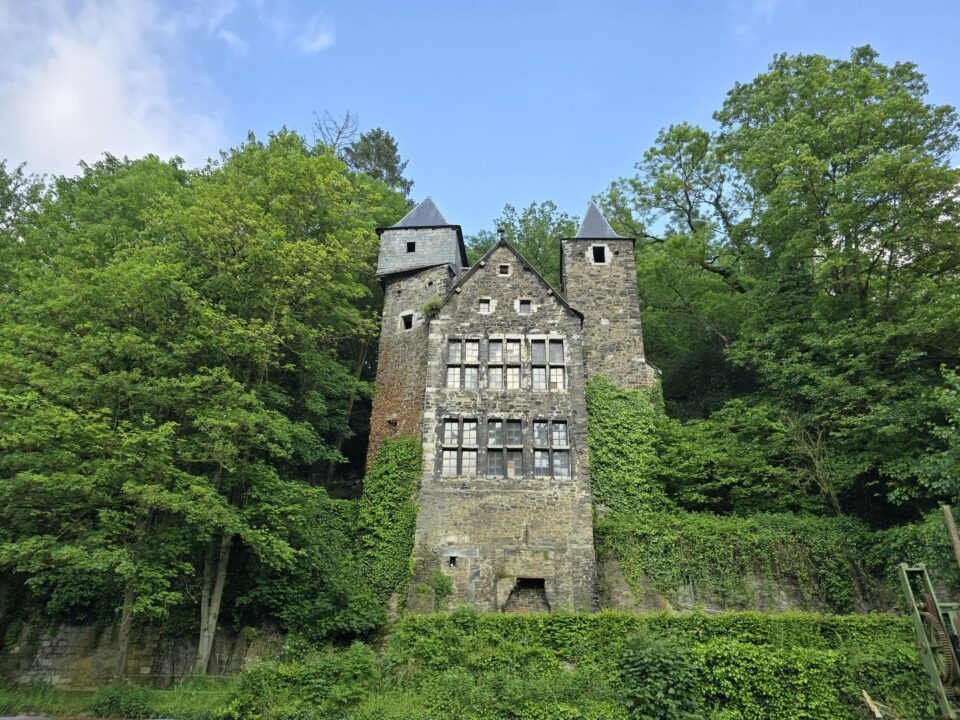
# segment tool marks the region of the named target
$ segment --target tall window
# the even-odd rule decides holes
[[[566,386],[566,374],[564,348],[564,341],[560,339],[534,339],[530,343],[532,382],[532,389],[537,390],[564,390]]]
[[[569,477],[571,473],[570,462],[570,450],[568,442],[567,423],[563,421],[536,420],[532,424],[532,438],[534,461],[534,474],[538,477]]]
[[[488,346],[488,358],[487,377],[488,387],[492,389],[500,390],[504,389],[504,374],[503,363],[504,357],[503,344],[503,340],[490,340]]]
[[[493,477],[521,477],[523,473],[523,449],[522,422],[518,420],[508,420],[492,419],[487,421],[487,475]]]
[[[518,339],[509,339],[505,341],[505,386],[507,390],[515,390],[521,388],[521,341]]]
[[[474,419],[467,419],[447,418],[443,420],[441,457],[440,461],[441,473],[445,477],[468,476],[475,476],[477,472],[478,438],[478,421]]]
[[[467,340],[453,339],[448,341],[447,348],[447,354],[446,387],[453,388],[476,389],[479,385],[479,340]]]

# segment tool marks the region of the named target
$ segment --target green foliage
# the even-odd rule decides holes
[[[136,719],[152,717],[151,691],[145,687],[123,682],[117,682],[99,689],[94,696],[90,707],[93,712],[102,717],[122,717]]]
[[[669,640],[637,635],[626,642],[620,656],[620,674],[624,703],[629,710],[631,720],[691,720],[696,717],[697,703],[696,675],[692,658],[686,648],[678,643]]]
[[[265,660],[245,668],[241,674],[237,696],[225,715],[232,720],[284,720],[343,717],[345,709],[360,702],[376,684],[378,671],[376,657],[370,648],[360,643],[355,643],[343,651],[328,650],[294,661]]]
[[[410,576],[417,508],[413,498],[419,486],[422,469],[422,447],[417,439],[408,437],[383,440],[364,480],[364,489],[359,509],[360,548],[365,570],[366,582],[382,601],[386,601],[393,592],[405,592],[405,586]]]
[[[431,319],[435,318],[439,313],[444,303],[442,298],[432,298],[425,303],[422,310],[425,317]]]
[[[451,578],[443,573],[440,569],[436,569],[432,575],[430,584],[433,592],[434,604],[434,609],[438,612],[448,609],[448,601],[453,589],[453,583]]]
[[[494,228],[504,228],[507,239],[540,274],[556,289],[560,289],[560,238],[573,237],[577,232],[578,218],[559,211],[554,202],[546,201],[541,203],[534,202],[519,212],[511,205],[506,205],[501,216],[494,220]],[[475,262],[498,240],[496,232],[483,230],[466,239],[470,261]]]

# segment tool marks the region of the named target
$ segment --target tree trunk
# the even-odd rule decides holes
[[[115,671],[114,676],[116,680],[121,680],[125,677],[129,653],[130,639],[132,624],[132,609],[135,598],[133,583],[129,580],[125,588],[121,620],[118,632],[118,641]]]
[[[213,539],[208,545],[204,566],[203,586],[201,596],[201,628],[194,674],[199,675],[206,674],[215,635],[232,543],[233,533],[224,530],[219,545],[219,551],[214,559]],[[212,568],[215,559],[217,569]]]

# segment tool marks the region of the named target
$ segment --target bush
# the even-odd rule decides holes
[[[125,682],[115,682],[100,689],[95,693],[90,707],[94,714],[103,717],[120,717],[136,719],[151,717],[154,713],[150,690],[144,687]]]
[[[620,655],[620,674],[624,703],[628,709],[632,720],[692,720],[697,717],[697,677],[691,654],[683,645],[671,640],[639,635],[628,640]]]

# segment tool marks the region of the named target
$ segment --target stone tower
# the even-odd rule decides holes
[[[615,233],[592,201],[576,236],[561,240],[561,264],[563,288],[567,301],[584,314],[584,356],[587,378],[599,373],[624,388],[654,388],[659,371],[646,360],[644,353],[635,261],[635,241]]]
[[[377,272],[384,291],[384,301],[376,380],[376,392],[372,410],[368,462],[374,457],[383,438],[399,435],[421,436],[428,324],[423,307],[431,300],[445,296],[453,280],[466,264],[466,255],[461,226],[449,224],[429,196],[393,226],[376,230],[381,239]]]

